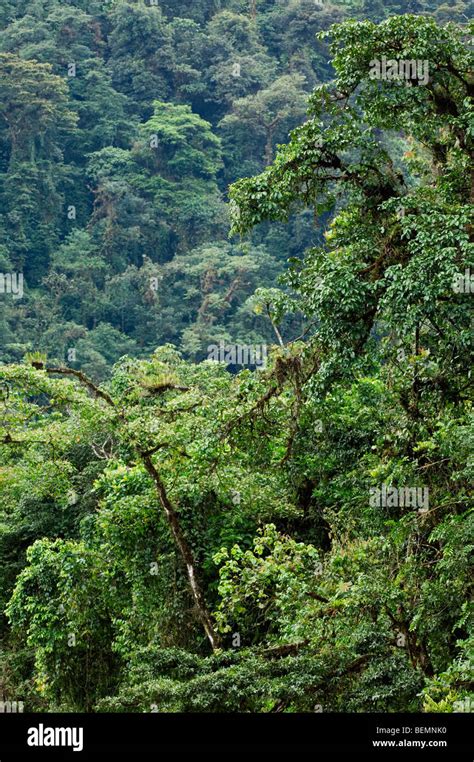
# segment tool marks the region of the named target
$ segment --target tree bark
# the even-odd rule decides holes
[[[206,605],[203,593],[195,571],[196,567],[193,553],[182,531],[177,514],[167,495],[165,487],[158,472],[153,463],[149,454],[139,451],[139,454],[146,469],[154,483],[163,509],[175,541],[185,565],[189,584],[199,616],[213,651],[219,649],[219,640]]]

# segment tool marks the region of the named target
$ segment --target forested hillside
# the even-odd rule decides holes
[[[29,711],[133,712],[196,711],[282,712],[469,711],[472,707],[472,477],[472,340],[474,289],[474,95],[472,3],[362,0],[159,0],[155,2],[20,0],[1,4],[0,96],[0,701],[22,701]]]
[[[112,364],[125,354],[146,357],[158,346],[171,341],[191,360],[205,360],[208,346],[221,341],[256,343],[274,340],[271,328],[249,300],[257,287],[273,287],[289,257],[300,257],[308,247],[321,242],[322,226],[314,226],[310,211],[294,216],[289,225],[262,226],[244,246],[237,237],[229,240],[228,187],[234,180],[260,172],[273,159],[275,148],[305,117],[307,97],[314,86],[333,78],[328,45],[315,34],[352,16],[380,20],[396,12],[431,12],[442,22],[448,19],[465,23],[469,4],[438,6],[411,1],[392,4],[370,0],[290,0],[229,0],[192,2],[19,0],[11,3],[3,1],[0,58],[2,117],[0,121],[0,273],[23,273],[23,299],[0,301],[0,343],[4,362],[20,362],[27,351],[40,351],[104,381]],[[289,326],[290,337],[299,335],[298,317]]]

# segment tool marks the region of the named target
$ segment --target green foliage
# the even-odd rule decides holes
[[[6,699],[25,700],[29,710],[134,712],[469,711],[472,695],[472,292],[464,277],[473,266],[473,75],[464,4],[427,9],[402,1],[391,12],[380,2],[257,4],[255,20],[247,3],[102,3],[97,0],[62,4],[52,3],[7,4],[0,16],[6,31],[0,54],[1,111],[0,291],[0,608],[0,678]],[[267,362],[256,370],[210,355],[210,345],[264,344]],[[371,77],[372,62],[382,58],[428,62],[429,78],[415,72],[410,80]],[[25,294],[4,293],[4,273],[25,270]],[[245,241],[227,239],[228,212]]]
[[[98,696],[110,689],[113,679],[114,659],[110,649],[110,626],[101,583],[101,572],[97,565],[97,558],[79,543],[42,540],[31,545],[27,554],[28,567],[19,575],[7,612],[15,628],[28,628],[27,644],[35,649],[36,690],[39,694],[46,697],[52,705],[73,710],[91,710]]]

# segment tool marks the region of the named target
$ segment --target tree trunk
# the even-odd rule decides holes
[[[268,127],[267,125],[266,130],[266,140],[264,157],[265,166],[270,166],[272,162],[273,158],[273,127]]]
[[[185,565],[189,584],[194,601],[201,621],[212,648],[215,652],[219,647],[219,638],[214,629],[211,617],[207,608],[202,590],[196,575],[196,566],[193,553],[182,531],[176,512],[167,495],[165,487],[151,459],[150,455],[140,452],[140,456],[145,467],[154,482],[160,501],[175,541]]]
[[[196,572],[196,566],[193,553],[182,531],[177,514],[167,495],[165,487],[157,470],[153,464],[150,453],[136,448],[138,454],[153,481],[168,523],[182,559],[185,565],[189,584],[196,607],[207,637],[214,652],[220,647],[219,637],[215,631]],[[86,387],[93,393],[95,397],[99,397],[115,409],[115,402],[108,393],[98,388],[83,372],[67,367],[48,367],[44,369],[47,374],[72,376],[78,379],[82,385]],[[119,416],[124,422],[124,414],[119,412]]]

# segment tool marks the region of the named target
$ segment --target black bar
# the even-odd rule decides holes
[[[0,762],[14,762],[25,757],[33,759],[102,759],[111,752],[126,756],[137,751],[153,754],[157,752],[204,747],[217,750],[231,750],[235,747],[278,747],[305,748],[314,752],[357,751],[372,758],[396,757],[402,759],[407,755],[421,759],[445,758],[462,762],[472,762],[472,715],[466,714],[194,714],[30,714],[0,714]],[[72,728],[83,728],[82,750],[73,751],[72,747],[28,746],[27,740],[64,740],[79,746],[79,735],[72,736]],[[71,733],[57,736],[47,728],[69,728]],[[42,737],[38,729],[43,725]]]

